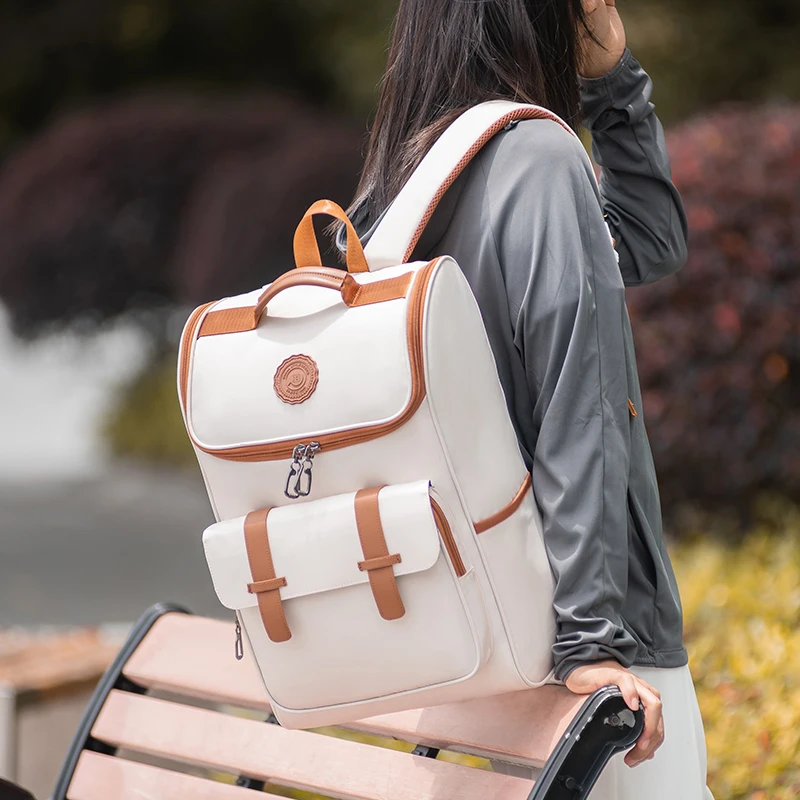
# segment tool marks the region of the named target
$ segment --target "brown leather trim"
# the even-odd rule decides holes
[[[431,498],[431,505],[435,522],[444,543],[455,572],[458,577],[463,577],[466,573],[466,569],[450,525],[443,511],[437,502]]]
[[[380,516],[378,497],[381,487],[359,490],[355,498],[355,513],[358,532],[365,561],[359,564],[359,569],[367,569],[371,588],[380,616],[386,620],[394,620],[404,617],[405,609],[399,593],[391,562],[376,566],[375,562],[394,557],[399,559],[399,555],[390,556],[385,539]],[[363,563],[371,566],[362,567]]]
[[[493,515],[473,525],[477,534],[481,534],[503,522],[514,514],[524,500],[532,485],[532,476],[528,473],[521,487],[514,498],[511,503]]]
[[[350,280],[345,282],[342,288],[342,294],[344,301],[348,306],[355,307],[378,303],[405,298],[413,282],[414,272],[410,272],[385,280],[361,284],[350,276]]]
[[[271,641],[278,643],[288,641],[292,635],[286,620],[280,595],[280,589],[287,584],[285,578],[277,578],[274,570],[267,526],[267,521],[270,509],[249,512],[245,519],[244,528],[245,541],[253,583],[248,584],[248,591],[257,594],[258,604],[263,624]]]
[[[402,559],[400,554],[393,554],[370,559],[358,563],[359,570],[364,571],[369,571],[377,569],[382,569],[402,563]]]
[[[638,413],[632,400],[632,399],[628,398],[628,406],[631,416],[635,418],[638,417]]]
[[[429,283],[435,269],[442,258],[436,258],[418,271],[412,284],[408,305],[407,326],[408,346],[412,377],[411,397],[407,406],[397,417],[390,421],[360,428],[313,436],[325,452],[375,439],[388,434],[403,426],[415,413],[426,396],[422,337],[425,302]],[[204,453],[226,460],[248,462],[276,460],[291,458],[294,447],[298,443],[296,439],[287,439],[267,444],[218,449],[204,447],[195,441],[195,446]],[[186,389],[188,382],[190,358],[182,359],[181,370],[182,397],[185,405]],[[185,344],[190,344],[194,337],[187,331]],[[186,353],[191,353],[191,347],[183,347]]]
[[[189,371],[193,345],[197,335],[198,326],[204,313],[215,302],[209,302],[195,309],[190,316],[184,329],[180,350],[179,365],[179,385],[180,401],[186,411],[186,406]]]
[[[320,214],[330,216],[344,223],[346,228],[347,236],[347,244],[346,259],[348,271],[353,273],[368,272],[369,269],[359,237],[346,213],[339,205],[332,201],[323,199],[316,202],[307,210],[297,228],[294,237],[294,251],[296,266],[300,267],[317,266],[321,265],[321,258],[316,235],[313,225],[313,216]]]
[[[208,336],[252,330],[256,327],[254,319],[254,307],[242,307],[210,311],[203,319],[198,332],[198,338]]]
[[[251,331],[257,327],[269,301],[282,290],[300,285],[313,285],[340,291],[343,300],[348,307],[356,307],[406,298],[415,273],[411,272],[389,279],[361,285],[349,274],[335,269],[326,270],[304,268],[283,275],[270,285],[260,297],[257,306],[211,311],[204,318],[198,333],[199,337]]]
[[[427,208],[419,224],[403,257],[403,263],[411,260],[413,251],[439,203],[446,192],[468,164],[490,139],[511,122],[526,119],[549,119],[559,124],[571,133],[575,133],[561,119],[543,109],[520,108],[512,111],[505,115],[499,120],[478,139],[457,164],[442,184]]]

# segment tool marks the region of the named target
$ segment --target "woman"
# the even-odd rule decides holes
[[[657,482],[645,429],[624,287],[650,282],[677,272],[686,259],[686,223],[681,201],[671,181],[662,128],[649,101],[651,82],[627,49],[623,24],[611,0],[400,0],[386,73],[358,193],[350,212],[366,243],[385,209],[441,131],[466,108],[489,99],[512,99],[546,106],[575,128],[582,118],[592,134],[595,160],[604,167],[599,194],[578,140],[549,120],[529,120],[510,125],[483,148],[444,196],[417,247],[414,260],[449,253],[459,262],[478,300],[543,521],[546,547],[556,580],[557,641],[554,646],[555,677],[575,693],[588,694],[606,684],[618,684],[631,708],[645,707],[646,731],[624,759],[613,759],[590,796],[596,800],[691,800],[712,797],[706,786],[705,740],[682,639],[682,613],[675,577],[663,542]],[[597,245],[608,237],[607,223],[615,239],[619,264]]]

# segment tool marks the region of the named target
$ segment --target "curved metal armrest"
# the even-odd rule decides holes
[[[527,800],[585,800],[612,756],[633,746],[644,729],[644,713],[641,707],[635,713],[628,707],[617,686],[607,686],[590,696],[572,721],[553,751]]]

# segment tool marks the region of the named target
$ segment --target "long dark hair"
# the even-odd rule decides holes
[[[437,137],[463,110],[486,100],[509,99],[546,106],[576,129],[580,121],[580,101],[578,79],[581,42],[588,31],[581,0],[400,0],[376,114],[372,125],[362,175],[350,212],[374,220],[390,203]]]

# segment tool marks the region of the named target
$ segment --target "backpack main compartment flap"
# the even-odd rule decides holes
[[[182,390],[187,427],[194,444],[209,453],[225,456],[226,451],[315,439],[385,423],[401,416],[421,390],[419,370],[413,367],[411,325],[421,325],[422,309],[419,268],[425,265],[415,264],[373,275],[355,275],[358,287],[370,285],[364,301],[350,307],[336,290],[306,284],[289,287],[272,298],[257,327],[230,332],[206,331],[203,319],[212,314],[244,315],[256,305],[260,291],[217,302],[198,318],[195,331],[185,334],[182,355]],[[379,283],[393,279],[397,281],[411,272],[407,296],[380,300]]]
[[[369,582],[369,573],[358,568],[364,558],[355,517],[355,492],[304,503],[273,508],[268,515],[266,525],[275,575],[286,580],[286,585],[279,591],[282,600],[320,593]],[[378,497],[381,522],[389,554],[399,554],[401,561],[393,566],[394,575],[400,576],[424,571],[434,566],[441,553],[439,532],[432,511],[429,482],[418,482],[384,487]],[[245,516],[212,524],[203,534],[203,543],[215,590],[221,603],[229,609],[239,610],[257,605],[257,596],[247,591],[252,578],[244,534]]]

